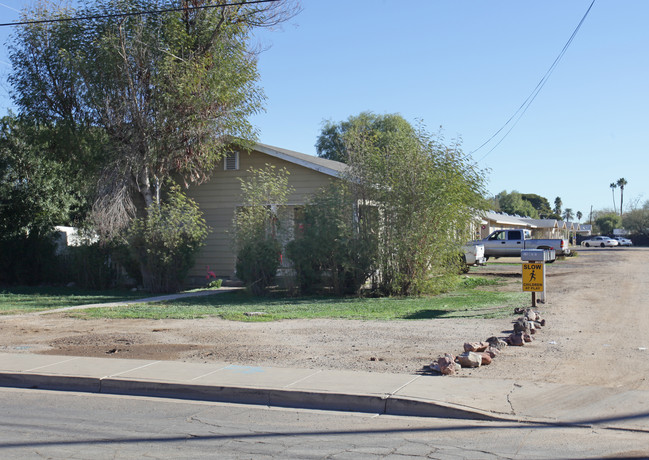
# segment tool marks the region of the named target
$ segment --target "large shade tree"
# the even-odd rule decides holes
[[[222,0],[98,0],[80,2],[77,8],[52,7],[50,2],[42,1],[22,15],[25,21],[53,19],[58,21],[23,25],[16,32],[9,52],[14,71],[10,76],[14,100],[22,113],[45,125],[56,126],[70,138],[82,135],[88,129],[101,128],[106,136],[97,161],[101,170],[94,207],[100,231],[109,236],[126,226],[137,215],[145,216],[152,203],[159,202],[168,177],[187,183],[201,182],[234,143],[255,139],[255,130],[247,118],[262,109],[263,93],[258,85],[257,54],[250,41],[251,28],[278,24],[296,11],[288,2],[237,2],[230,5]],[[93,17],[85,20],[69,20],[80,17]]]
[[[605,235],[609,235],[613,233],[614,229],[621,227],[622,221],[621,217],[614,213],[608,213],[598,216],[595,222],[601,233]]]
[[[346,163],[350,162],[347,144],[350,135],[370,137],[377,147],[387,148],[392,138],[396,135],[406,133],[414,135],[414,128],[398,114],[376,114],[367,111],[354,116],[350,116],[347,120],[338,123],[331,121],[326,121],[316,142],[316,149],[318,156],[328,159]]]
[[[649,200],[644,203],[642,207],[635,208],[628,212],[623,217],[623,222],[624,228],[632,233],[649,237]]]
[[[523,197],[519,192],[513,191],[509,193],[505,190],[495,196],[500,211],[504,212],[511,215],[519,215],[525,217],[538,218],[539,214],[531,202]]]
[[[537,211],[540,218],[544,219],[546,218],[550,218],[549,216],[553,215],[553,211],[550,205],[548,200],[544,197],[537,194],[521,194],[521,196],[524,200],[529,201],[532,205]]]
[[[83,215],[88,206],[87,189],[92,183],[92,179],[88,180],[86,175],[78,174],[75,165],[76,154],[65,156],[57,155],[61,150],[61,138],[56,130],[35,124],[29,120],[11,114],[0,119],[0,283],[36,284],[57,276],[59,272],[55,267],[54,248],[50,237],[54,226],[74,223],[77,216]],[[85,150],[81,144],[74,150],[77,154]]]
[[[57,158],[55,152],[59,150],[56,144],[57,133],[15,116],[9,115],[0,119],[0,239],[5,239],[25,236],[42,237],[52,230],[55,225],[69,224],[78,210],[84,206],[84,185],[88,185],[81,176],[74,174],[73,165],[64,158]]]

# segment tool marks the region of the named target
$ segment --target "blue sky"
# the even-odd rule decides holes
[[[380,114],[397,112],[413,123],[419,119],[434,133],[441,127],[447,142],[461,136],[465,153],[472,152],[504,125],[540,82],[593,0],[482,1],[470,0],[302,0],[302,12],[279,29],[258,31],[254,37],[265,50],[259,57],[260,82],[267,95],[266,112],[253,117],[261,142],[315,155],[315,142],[324,120],[340,121],[367,110]],[[583,26],[540,93],[509,135],[491,152],[494,141],[471,155],[487,171],[488,188],[492,195],[503,190],[541,194],[552,203],[558,195],[565,206],[582,212],[586,221],[589,211],[613,207],[610,183],[626,177],[625,206],[649,200],[647,133],[649,126],[649,27],[649,2],[642,0],[597,0]],[[17,10],[31,2],[24,0],[0,0],[0,23],[17,20]],[[9,108],[5,78],[10,69],[4,46],[0,55],[0,103]],[[11,30],[0,30],[3,43]],[[619,208],[619,189],[615,197]]]

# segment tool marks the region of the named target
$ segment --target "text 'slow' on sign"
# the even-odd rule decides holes
[[[522,263],[522,275],[523,291],[528,292],[544,292],[544,263]]]

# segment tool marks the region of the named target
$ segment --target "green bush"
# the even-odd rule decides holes
[[[208,283],[207,287],[210,289],[218,289],[222,287],[223,280],[221,279],[217,279]]]
[[[89,243],[79,246],[72,246],[67,248],[64,254],[60,256],[63,266],[62,270],[66,277],[65,281],[72,281],[82,288],[102,290],[127,285],[131,283],[141,284],[142,278],[136,263],[125,244],[120,244],[113,242],[104,244],[96,243]]]
[[[294,264],[298,286],[303,293],[329,291],[336,295],[357,294],[372,272],[372,268],[376,255],[377,241],[371,227],[376,225],[375,211],[370,207],[361,208],[357,207],[347,187],[342,183],[324,190],[312,198],[305,207],[304,220],[301,224],[301,229],[295,239],[287,245],[287,254]]]
[[[266,294],[267,290],[274,282],[277,271],[280,266],[280,259],[282,248],[280,241],[282,233],[284,229],[279,217],[279,210],[286,202],[288,196],[292,189],[288,184],[288,171],[282,167],[278,169],[268,164],[262,169],[249,168],[247,179],[241,179],[242,195],[243,206],[236,210],[234,219],[235,241],[237,252],[236,272],[239,279],[244,282],[252,293],[256,295]]]
[[[185,277],[194,264],[196,252],[201,248],[208,233],[208,228],[196,203],[184,195],[176,185],[170,191],[165,201],[149,206],[147,217],[135,219],[128,233],[128,242],[133,255],[138,262],[144,287],[151,292],[177,292],[182,288]]]
[[[68,247],[65,255],[61,256],[65,263],[67,274],[70,281],[74,281],[78,286],[88,289],[96,289],[101,290],[111,288],[116,286],[118,279],[118,271],[110,262],[110,251],[105,247],[96,243],[73,247]]]
[[[298,288],[301,293],[306,294],[310,294],[322,292],[325,285],[325,281],[323,275],[325,268],[323,265],[319,252],[321,248],[320,244],[313,238],[307,234],[299,239],[288,242],[286,249],[288,258],[292,261]]]
[[[118,284],[122,284],[127,285],[133,282],[137,285],[142,286],[143,282],[139,264],[125,239],[119,239],[115,238],[109,243],[110,253],[110,260],[119,267],[120,273]]]
[[[237,255],[236,269],[237,277],[244,282],[253,294],[258,295],[263,295],[274,282],[277,271],[280,265],[280,256],[282,248],[280,244],[277,240],[270,238],[255,240],[250,241],[241,248]]]
[[[10,238],[0,239],[0,284],[34,285],[43,283],[62,282],[59,261],[55,254],[55,246],[50,235],[42,236],[33,234],[29,236],[15,236]]]

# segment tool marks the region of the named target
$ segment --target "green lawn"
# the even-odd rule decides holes
[[[79,305],[112,302],[145,297],[146,294],[141,292],[119,291],[115,290],[107,291],[96,291],[62,287],[9,287],[0,289],[0,315],[24,313]]]
[[[512,308],[526,306],[529,302],[529,293],[489,290],[490,285],[501,286],[509,281],[503,279],[493,280],[472,277],[464,279],[456,290],[442,295],[401,298],[380,298],[288,297],[260,298],[251,296],[242,291],[225,293],[205,297],[189,298],[167,302],[143,304],[121,307],[99,308],[70,312],[71,316],[87,318],[108,318],[187,319],[213,317],[239,321],[269,321],[285,319],[330,318],[377,320],[450,318],[465,317],[478,318],[511,316]],[[246,316],[252,312],[264,312],[264,316]]]

